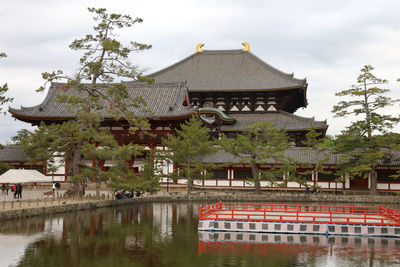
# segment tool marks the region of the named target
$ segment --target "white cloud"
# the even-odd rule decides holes
[[[40,76],[41,72],[62,69],[70,74],[77,66],[80,54],[67,48],[72,40],[90,32],[93,24],[86,7],[106,7],[109,11],[143,17],[144,23],[119,33],[119,38],[125,41],[133,40],[153,44],[153,49],[132,56],[133,62],[153,72],[176,62],[194,53],[196,44],[201,42],[205,43],[204,49],[239,49],[243,41],[250,42],[252,52],[262,59],[281,70],[290,73],[295,72],[295,77],[302,78],[306,77],[309,83],[308,92],[309,108],[299,110],[296,114],[313,117],[319,120],[328,119],[330,134],[337,134],[349,123],[349,119],[334,119],[330,111],[332,107],[339,100],[334,93],[349,86],[354,83],[360,68],[367,63],[376,66],[376,75],[389,79],[393,97],[400,98],[400,86],[395,81],[400,75],[400,50],[400,23],[398,16],[400,1],[392,0],[375,1],[371,0],[358,1],[354,0],[323,1],[311,0],[288,1],[254,0],[249,1],[229,0],[212,1],[174,0],[125,1],[87,0],[57,1],[46,0],[28,1],[2,1],[0,12],[0,51],[6,52],[10,57],[0,60],[0,84],[8,81],[11,96],[15,98],[13,107],[37,105],[42,101],[45,95],[33,92],[42,82]],[[0,131],[0,141],[6,141],[22,127],[28,127],[28,124],[15,121],[9,116],[0,118],[0,123],[8,126]],[[398,114],[398,105],[388,111]]]

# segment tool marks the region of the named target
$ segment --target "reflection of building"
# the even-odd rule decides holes
[[[236,255],[248,254],[265,255],[267,250],[279,246],[287,251],[291,248],[295,248],[296,253],[302,252],[311,248],[323,250],[328,247],[332,257],[332,250],[338,248],[342,250],[352,248],[357,253],[364,252],[368,250],[373,250],[378,252],[396,250],[400,248],[400,244],[399,240],[391,238],[365,237],[339,236],[312,235],[286,234],[248,233],[226,232],[199,232],[199,249],[198,253],[201,255],[214,255],[222,253]]]
[[[152,205],[153,211],[153,226],[160,230],[160,237],[164,238],[172,236],[174,230],[179,222],[180,217],[187,218],[188,214],[188,207],[186,204],[176,203],[157,203]],[[193,215],[188,215],[191,216]]]
[[[142,129],[133,134],[128,133],[126,121],[116,121],[106,117],[103,122],[103,127],[108,127],[121,144],[137,143],[150,147],[161,148],[161,138],[174,133],[174,129],[194,114],[202,119],[209,129],[212,137],[217,138],[223,133],[235,139],[235,135],[245,130],[245,126],[256,122],[269,121],[274,123],[276,127],[286,129],[294,148],[287,152],[299,161],[303,159],[309,164],[315,165],[320,158],[318,154],[300,149],[307,132],[312,128],[324,136],[328,127],[326,121],[320,121],[295,115],[297,109],[308,106],[306,94],[308,85],[305,79],[298,79],[271,66],[250,52],[247,43],[244,50],[203,50],[199,48],[196,53],[168,67],[147,76],[155,79],[155,84],[145,84],[131,81],[125,83],[132,97],[142,96],[152,112],[136,109],[131,110],[137,114],[148,118],[151,125],[149,129]],[[71,96],[83,93],[73,89],[66,89],[62,83],[53,83],[43,103],[33,107],[9,108],[14,118],[36,125],[43,121],[48,124],[73,119],[76,113],[54,100],[59,94]],[[197,186],[215,186],[234,187],[253,186],[245,181],[251,174],[249,166],[234,159],[230,161],[231,156],[221,152],[204,160],[220,164],[221,163],[232,162],[232,166],[226,166],[214,171],[214,178],[206,181],[194,181]],[[306,177],[310,185],[317,184],[324,188],[332,189],[351,188],[368,188],[368,180],[360,178],[351,180],[347,179],[342,183],[336,183],[334,174],[314,173]],[[391,190],[400,190],[400,184],[388,177],[400,167],[396,166],[381,166],[378,175],[378,189]],[[329,155],[329,159],[325,166],[325,171],[336,172],[337,155]],[[141,158],[134,158],[129,162],[133,171],[140,171]],[[165,172],[176,171],[176,166],[165,166]],[[272,162],[259,167],[266,169],[271,168],[276,163]],[[101,161],[99,165],[106,168],[113,163]],[[287,187],[300,187],[298,183],[288,182]],[[114,103],[103,103],[107,108],[112,109]],[[271,185],[266,182],[262,182],[263,188]],[[144,131],[154,134],[153,136],[143,134]],[[283,183],[287,177],[278,177]],[[308,170],[300,167],[298,171]]]

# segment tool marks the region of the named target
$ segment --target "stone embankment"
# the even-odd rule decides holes
[[[152,196],[148,196],[130,199],[118,200],[108,200],[74,201],[65,200],[65,204],[47,206],[23,208],[15,208],[11,210],[6,210],[0,211],[0,220],[14,219],[53,214],[70,212],[82,210],[93,210],[99,208],[127,205],[139,203],[172,202],[183,202],[187,201],[212,203],[217,201],[252,202],[270,203],[273,202],[308,203],[315,203],[320,205],[325,203],[329,204],[348,205],[366,205],[370,206],[387,205],[400,205],[400,197],[396,196],[379,196],[359,195],[361,196],[325,195],[322,194],[309,196],[301,195],[279,195],[275,194],[261,195],[235,194],[227,194],[223,195],[193,195],[189,196],[185,195]]]

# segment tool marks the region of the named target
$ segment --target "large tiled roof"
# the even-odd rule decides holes
[[[250,52],[239,50],[204,50],[203,52],[194,54],[166,68],[147,76],[154,78],[156,82],[171,82],[185,80],[188,82],[189,92],[222,91],[244,91],[273,90],[293,88],[306,88],[307,84],[306,79],[295,79],[292,74],[287,74],[271,66]]]
[[[221,129],[224,131],[241,131],[246,129],[244,128],[258,122],[272,122],[276,128],[280,129],[293,130],[308,130],[313,127],[317,129],[328,128],[327,121],[317,121],[313,118],[308,118],[299,116],[283,111],[278,112],[259,114],[255,113],[249,114],[245,114],[235,113],[229,114],[229,118],[230,117],[236,120],[236,123],[231,125],[223,125]]]
[[[320,150],[316,150],[311,148],[305,147],[295,147],[285,150],[285,156],[292,159],[296,162],[300,164],[316,164],[323,159],[328,159],[322,163],[325,165],[336,165],[340,163],[340,154],[333,153],[333,149]],[[201,161],[205,163],[213,163],[217,164],[230,163],[234,164],[239,163],[246,163],[240,160],[242,159],[220,149],[216,154],[201,157]],[[390,162],[384,161],[379,162],[381,166],[389,165],[394,166],[392,165],[399,166],[400,164],[400,152],[396,151],[391,151],[391,157]],[[265,164],[280,164],[272,159],[270,159],[265,162]]]
[[[284,155],[291,158],[297,162],[301,163],[316,164],[320,160],[328,155],[328,160],[323,164],[337,164],[338,155],[333,153],[331,150],[326,150],[317,152],[313,149],[300,147],[295,147],[286,150]],[[235,157],[234,155],[224,151],[225,150],[220,150],[215,154],[211,155],[202,157],[201,160],[206,163],[216,163],[214,164],[231,163],[233,164],[238,163],[243,163],[239,157]],[[280,164],[272,159],[270,159],[265,162],[265,164]]]
[[[4,149],[0,149],[0,162],[25,162],[28,160],[28,156],[24,153],[23,148],[20,146],[5,146]]]
[[[187,94],[186,82],[176,82],[174,83],[156,83],[152,84],[142,83],[126,83],[131,98],[142,96],[147,104],[147,111],[142,108],[130,108],[138,116],[145,116],[151,118],[164,118],[182,116],[195,112],[195,109],[187,106],[183,106],[184,101]],[[53,83],[50,87],[45,100],[39,105],[31,107],[22,107],[19,109],[9,108],[10,113],[15,117],[19,118],[24,117],[38,120],[46,118],[73,118],[76,114],[76,110],[70,110],[68,105],[57,102],[56,97],[59,95],[86,97],[87,93],[71,88],[67,90],[63,89],[65,84],[59,83]],[[109,85],[101,84],[97,86],[101,90],[107,90]],[[112,105],[104,100],[102,105],[107,108]],[[108,117],[105,110],[103,116]]]

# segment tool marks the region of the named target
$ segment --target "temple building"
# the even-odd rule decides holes
[[[116,121],[105,116],[102,127],[107,127],[121,144],[136,143],[151,148],[161,148],[161,138],[174,133],[174,129],[194,115],[199,117],[209,129],[212,138],[218,138],[223,134],[233,138],[239,133],[245,131],[246,125],[268,121],[273,123],[276,127],[287,131],[293,147],[286,152],[298,161],[312,166],[318,162],[318,155],[302,147],[307,132],[313,128],[324,137],[328,127],[327,122],[299,116],[294,114],[298,109],[307,107],[307,80],[295,78],[293,74],[285,73],[273,67],[250,52],[249,43],[243,43],[245,49],[231,50],[202,50],[202,44],[198,45],[194,54],[168,67],[147,76],[155,80],[154,84],[135,82],[124,82],[132,97],[141,96],[147,102],[147,110],[133,110],[137,115],[147,117],[151,125],[149,129],[142,129],[133,134],[129,133],[127,124],[124,120]],[[52,83],[45,99],[41,104],[32,107],[10,108],[10,113],[17,119],[38,126],[42,121],[49,124],[74,119],[76,113],[56,101],[56,95],[77,95],[77,91],[72,89],[66,90],[63,83]],[[195,185],[201,187],[252,187],[246,178],[250,176],[250,167],[227,154],[221,151],[203,160],[221,165],[214,173],[214,179],[195,181]],[[317,185],[329,189],[368,188],[368,179],[345,179],[341,182],[336,182],[334,174],[338,160],[337,156],[329,152],[329,159],[324,166],[325,170],[331,174],[312,172],[307,182],[311,185]],[[399,166],[382,166],[378,178],[378,190],[400,190],[400,184],[389,179],[388,176],[398,170]],[[132,159],[132,168],[136,171],[141,171],[141,158]],[[287,181],[282,176],[282,181],[288,187],[301,187],[298,183]],[[176,171],[178,165],[165,166],[164,173]],[[267,169],[280,164],[272,162],[259,167]],[[261,184],[263,188],[271,187],[266,180]],[[185,183],[186,179],[179,179],[176,183]],[[105,168],[113,162],[103,162]],[[154,135],[144,135],[143,131],[149,132]],[[305,171],[304,167],[299,166],[299,171]],[[230,165],[226,166],[227,161]]]
[[[307,106],[306,94],[308,85],[305,79],[296,79],[293,74],[287,74],[271,66],[250,52],[248,44],[244,43],[246,47],[241,50],[202,50],[199,45],[196,53],[168,67],[147,76],[155,79],[156,83],[187,81],[190,105],[199,111],[201,117],[211,129],[211,134],[226,133],[228,136],[244,130],[246,125],[251,125],[257,122],[268,121],[273,122],[277,128],[283,128],[287,130],[291,139],[296,146],[301,146],[307,131],[312,127],[324,135],[328,127],[326,121],[316,121],[312,118],[305,118],[292,114],[299,108]]]
[[[29,158],[24,152],[22,148],[23,147],[17,146],[8,145],[0,149],[0,162],[6,163],[8,165],[15,169],[33,169],[38,171],[42,173],[44,173],[46,169],[41,163],[31,163]]]

